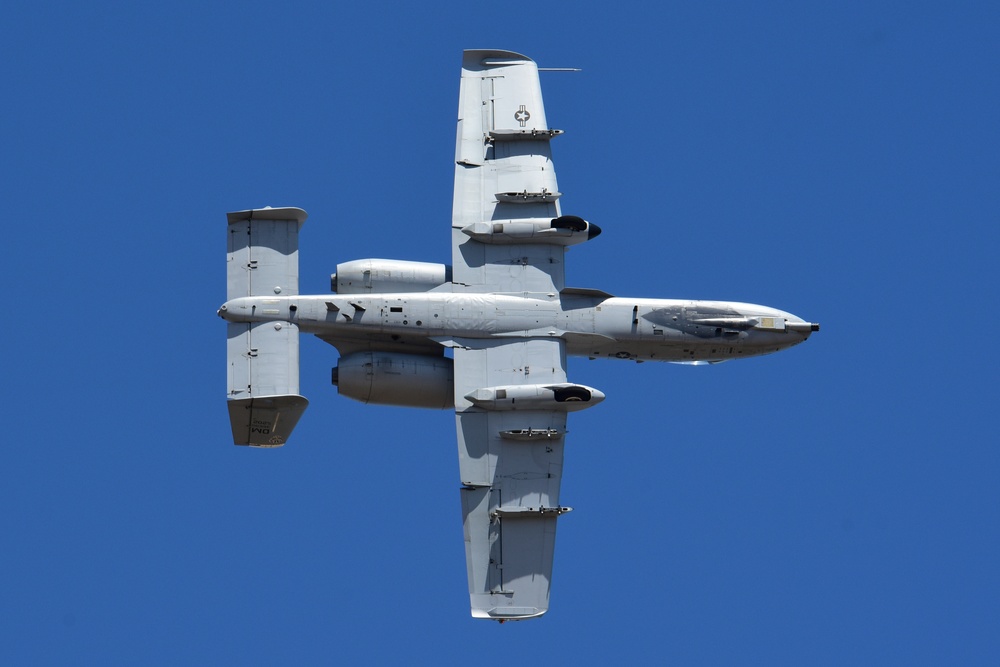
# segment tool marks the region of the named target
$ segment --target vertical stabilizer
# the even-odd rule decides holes
[[[275,448],[284,444],[309,402],[299,394],[299,346],[297,325],[292,322],[264,322],[260,323],[228,323],[227,374],[228,406],[235,444]],[[308,215],[299,208],[265,208],[228,213],[227,300],[250,296],[293,296],[298,294],[298,231]]]

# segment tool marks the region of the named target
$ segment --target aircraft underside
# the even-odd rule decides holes
[[[356,260],[338,265],[328,295],[299,295],[297,243],[306,212],[297,208],[261,208],[228,214],[227,300],[217,313],[227,321],[227,402],[234,444],[275,448],[284,445],[309,404],[299,393],[299,332],[314,334],[337,348],[340,356],[330,378],[340,394],[361,402],[454,410],[470,610],[473,617],[505,621],[538,617],[548,611],[557,523],[572,509],[559,501],[568,414],[601,403],[603,392],[568,380],[567,356],[699,364],[773,353],[805,341],[819,326],[770,307],[734,302],[620,298],[592,289],[565,287],[566,247],[595,240],[603,230],[581,217],[564,215],[549,143],[563,133],[547,125],[536,63],[521,54],[496,50],[472,50],[463,54],[454,168],[454,196],[450,229],[451,265],[379,259]]]

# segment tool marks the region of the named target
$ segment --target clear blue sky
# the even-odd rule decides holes
[[[997,229],[1000,219],[1000,9],[988,2],[729,3],[47,2],[13,0],[0,8],[0,190],[5,204],[3,370],[7,436],[0,457],[0,663],[78,664],[651,663],[712,665],[1000,664],[1000,458],[996,423]],[[225,325],[214,313],[225,297],[225,212],[252,207],[295,205],[311,213],[301,235],[302,290],[323,293],[336,263],[369,256],[448,262],[456,110],[462,48],[507,48],[582,73],[542,75],[550,124],[567,132],[552,145],[565,211],[599,223],[602,237],[569,252],[568,283],[624,295],[742,300],[783,308],[824,326],[807,344],[779,355],[703,368],[573,359],[569,377],[607,393],[605,404],[571,417],[562,499],[577,510],[560,522],[550,614],[539,620],[501,626],[469,618],[453,421],[449,413],[366,406],[338,397],[328,380],[337,352],[319,341],[303,338],[302,392],[312,401],[289,446],[269,452],[233,447],[225,406]]]

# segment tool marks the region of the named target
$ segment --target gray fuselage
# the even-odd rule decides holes
[[[232,322],[289,322],[298,326],[300,331],[340,339],[362,339],[376,336],[402,342],[420,340],[452,345],[461,339],[523,337],[557,337],[566,340],[568,355],[616,358],[640,361],[709,362],[773,353],[805,341],[818,327],[788,313],[764,306],[734,302],[616,298],[591,290],[566,290],[562,295],[523,295],[439,292],[410,293],[244,297],[227,301],[219,315]]]

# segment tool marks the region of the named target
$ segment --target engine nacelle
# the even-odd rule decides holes
[[[454,377],[452,360],[445,357],[384,352],[356,352],[341,357],[332,372],[332,383],[338,387],[339,394],[365,403],[444,409],[454,406]]]
[[[362,259],[339,264],[336,268],[337,272],[331,275],[331,291],[342,294],[389,293],[407,293],[428,291],[451,281],[451,267],[443,264],[397,260],[377,259]]]
[[[589,240],[599,235],[602,230],[596,225],[576,216],[562,216],[557,218],[532,218],[478,222],[463,227],[461,231],[477,241],[489,244],[512,244],[527,243],[569,246]]]
[[[464,397],[478,407],[490,410],[543,410],[578,411],[592,406],[604,400],[605,396],[601,391],[582,385],[564,383],[549,385],[515,385],[480,388]]]

